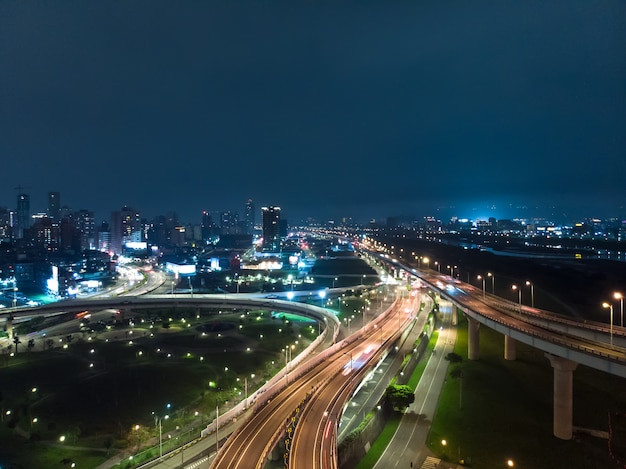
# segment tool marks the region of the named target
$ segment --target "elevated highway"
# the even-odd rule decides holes
[[[553,425],[554,435],[563,439],[572,439],[572,420],[573,392],[572,374],[579,363],[621,377],[626,377],[626,329],[590,321],[580,322],[549,312],[521,306],[494,296],[463,282],[429,270],[419,270],[384,254],[368,253],[381,261],[407,272],[412,278],[425,284],[453,305],[453,322],[460,311],[465,315],[468,321],[468,359],[479,360],[479,329],[481,325],[496,330],[504,335],[504,359],[516,360],[515,345],[517,341],[530,345],[543,351],[554,370],[554,418]]]

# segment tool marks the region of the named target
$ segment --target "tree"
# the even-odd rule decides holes
[[[459,355],[453,352],[449,352],[445,357],[445,359],[454,364],[455,363],[459,363],[462,361],[462,357]]]
[[[67,429],[65,433],[67,441],[71,442],[72,443],[76,443],[78,439],[82,433],[82,428],[78,425],[72,425]]]
[[[402,411],[408,407],[415,400],[414,391],[410,386],[406,385],[398,385],[392,384],[387,387],[386,394],[388,400],[394,410]]]
[[[46,345],[49,350],[53,348],[54,344],[54,340],[52,339],[47,339],[45,342]]]
[[[15,344],[15,352],[17,355],[18,344],[22,343],[21,342],[21,341],[17,335],[15,335],[13,339],[13,343]]]
[[[103,444],[104,446],[107,451],[107,456],[109,456],[111,448],[112,448],[113,444],[113,439],[111,436],[107,436],[104,441]]]
[[[35,343],[34,339],[29,339],[27,346],[28,347],[28,351],[31,352],[35,345]]]

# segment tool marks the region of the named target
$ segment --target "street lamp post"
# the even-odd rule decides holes
[[[482,284],[483,298],[486,294],[485,289],[485,280],[484,276],[480,275],[477,275],[477,279],[480,280],[482,280]]]
[[[159,416],[153,411],[152,414],[154,418],[155,422],[155,425],[158,425],[159,431],[159,459],[163,458],[162,457],[162,418]],[[168,417],[166,414],[166,418]]]
[[[531,307],[534,308],[534,285],[532,282],[528,281],[526,281],[525,284],[530,287],[531,297]]]
[[[161,460],[162,456],[162,421],[160,417],[159,419],[159,457]]]
[[[615,292],[614,294],[614,298],[620,300],[620,326],[623,327],[624,325],[623,321],[624,309],[624,296],[619,292]]]
[[[605,308],[609,308],[610,310],[610,344],[612,347],[613,343],[613,305],[606,302],[605,302],[601,305]]]
[[[521,308],[522,300],[522,295],[521,288],[514,284],[511,288],[515,291],[516,289],[518,293],[518,302]]]
[[[495,277],[490,271],[489,273],[488,271],[487,276],[491,278],[492,288],[492,294],[496,295],[495,294]]]

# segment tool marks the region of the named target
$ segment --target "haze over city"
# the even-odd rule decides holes
[[[32,210],[45,210],[47,191],[61,191],[63,205],[95,211],[98,221],[126,204],[148,217],[175,210],[182,221],[197,222],[203,210],[240,210],[249,197],[258,206],[278,204],[290,220],[351,217],[361,221],[389,216],[414,215],[509,218],[518,216],[623,217],[626,194],[626,102],[625,81],[626,5],[620,1],[520,2],[357,3],[229,2],[176,3],[170,2],[7,2],[0,3],[0,156],[0,206],[14,208],[18,187],[30,195]]]
[[[0,468],[286,468],[534,468],[603,469],[626,466],[626,329],[624,319],[626,286],[626,2],[622,0],[570,0],[331,2],[202,0],[62,1],[2,0],[0,6]]]

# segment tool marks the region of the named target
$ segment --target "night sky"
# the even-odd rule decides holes
[[[242,214],[245,201],[252,197],[257,207],[279,204],[290,221],[310,216],[322,219],[350,216],[363,220],[401,215],[515,216],[509,209],[521,206],[584,216],[624,216],[626,204],[626,1],[394,1],[390,2],[234,1],[2,1],[0,7],[0,205],[14,209],[18,186],[31,195],[32,212],[45,210],[47,191],[60,191],[62,203],[76,209],[91,209],[102,219],[127,204],[149,218],[175,209],[183,221],[199,222],[201,210],[235,210]]]

